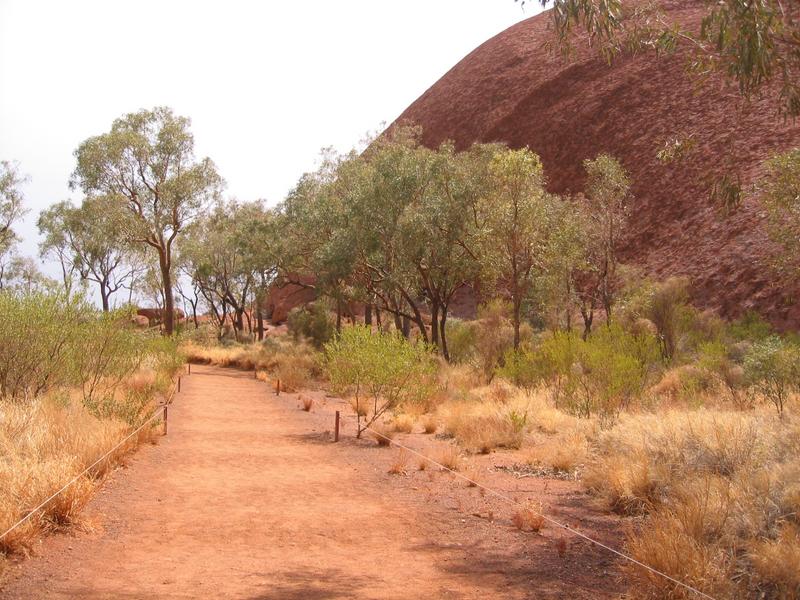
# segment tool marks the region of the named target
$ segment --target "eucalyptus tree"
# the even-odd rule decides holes
[[[318,297],[328,297],[334,301],[337,312],[337,328],[340,327],[343,310],[356,296],[352,278],[356,251],[354,237],[357,233],[349,219],[350,208],[346,204],[353,197],[346,189],[355,181],[352,177],[353,166],[361,163],[356,155],[340,156],[326,149],[323,153],[321,164],[315,172],[305,173],[278,209],[278,214],[272,218],[271,230],[276,233],[270,237],[275,248],[272,253],[276,260],[276,273],[283,284],[289,283],[314,290]],[[306,275],[313,275],[313,280],[309,279]]]
[[[478,257],[478,223],[475,218],[478,203],[484,192],[486,164],[491,151],[482,146],[475,146],[468,152],[456,153],[452,144],[446,143],[434,152],[418,146],[415,153],[419,162],[424,185],[406,206],[401,217],[400,244],[402,260],[413,267],[419,287],[430,308],[431,320],[431,342],[440,349],[442,356],[449,360],[446,333],[446,324],[450,302],[457,290],[466,285],[473,284],[479,279],[481,269]]]
[[[602,153],[594,159],[584,161],[587,178],[583,206],[588,223],[587,231],[587,246],[589,250],[589,262],[594,283],[594,292],[605,313],[607,323],[611,322],[612,310],[618,296],[620,284],[618,273],[620,247],[628,228],[632,197],[630,190],[630,183],[626,170],[615,158]],[[591,320],[586,321],[586,314],[584,318],[587,329],[591,329]]]
[[[119,207],[108,203],[101,198],[88,197],[79,208],[66,201],[58,203],[41,212],[37,225],[44,238],[40,246],[40,255],[58,259],[66,292],[70,293],[73,274],[77,274],[81,280],[96,284],[101,299],[102,309],[106,312],[110,310],[112,295],[123,289],[131,289],[137,272],[141,271],[141,252],[127,242]]]
[[[505,149],[496,152],[489,167],[490,190],[479,207],[480,217],[486,228],[486,235],[481,252],[485,270],[508,296],[512,306],[512,321],[514,332],[514,349],[519,347],[523,304],[531,298],[536,280],[546,274],[549,238],[551,233],[553,197],[545,191],[545,178],[539,156],[527,148],[516,150]]]
[[[348,163],[342,173],[343,181],[347,182],[345,197],[350,230],[358,233],[353,237],[356,254],[353,276],[370,298],[375,298],[382,309],[394,316],[396,329],[404,330],[403,319],[416,324],[422,339],[427,342],[429,338],[423,314],[425,301],[418,271],[408,254],[410,236],[426,236],[424,231],[414,231],[414,226],[409,224],[409,206],[420,203],[430,180],[430,152],[419,146],[419,129],[398,128],[375,140],[359,159]]]
[[[156,253],[165,309],[165,333],[170,336],[174,332],[173,249],[176,240],[186,227],[194,221],[219,194],[223,182],[210,158],[196,160],[194,154],[194,138],[190,131],[190,119],[176,115],[166,106],[128,114],[114,121],[109,132],[87,139],[76,150],[77,165],[71,180],[71,186],[80,188],[89,198],[123,207],[121,225],[127,239],[150,248]]]
[[[13,229],[13,225],[27,212],[23,203],[23,196],[20,188],[28,179],[21,175],[16,164],[8,161],[0,161],[0,290],[3,286],[3,282],[9,266],[9,258],[14,245],[17,240],[17,236]]]

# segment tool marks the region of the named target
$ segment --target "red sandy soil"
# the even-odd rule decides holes
[[[800,145],[800,121],[785,121],[776,114],[776,104],[770,96],[746,104],[741,102],[736,88],[715,77],[702,86],[686,75],[688,55],[684,50],[661,58],[649,53],[617,59],[610,67],[582,42],[576,45],[577,52],[569,61],[542,46],[553,39],[549,11],[511,27],[478,47],[448,72],[405,111],[396,122],[422,125],[424,143],[433,147],[450,138],[460,150],[476,142],[505,142],[514,147],[528,146],[541,155],[552,192],[582,192],[584,181],[582,161],[605,151],[617,157],[630,172],[635,197],[631,231],[624,257],[658,279],[671,275],[689,275],[695,288],[695,301],[732,318],[749,308],[757,309],[781,327],[800,327],[800,304],[793,297],[799,290],[795,284],[775,285],[763,259],[771,250],[755,203],[751,201],[734,217],[722,218],[708,200],[711,181],[734,166],[747,186],[761,171],[761,162],[770,155]],[[699,145],[684,162],[665,164],[655,157],[668,139],[681,138],[694,134]],[[685,0],[666,2],[670,17],[696,30],[706,2]]]
[[[297,394],[274,395],[271,386],[254,379],[251,373],[195,365],[170,410],[169,435],[135,453],[126,468],[116,471],[85,512],[85,527],[67,534],[51,535],[36,545],[35,557],[12,564],[0,589],[1,598],[303,598],[605,598],[618,597],[625,587],[617,561],[608,553],[548,525],[539,534],[519,532],[510,523],[513,507],[438,469],[416,470],[417,460],[410,461],[408,475],[391,475],[387,472],[398,451],[353,438],[353,422],[347,417],[339,444],[331,443],[333,411],[344,404],[317,391],[311,412],[301,411]],[[520,501],[541,502],[548,513],[609,544],[620,547],[625,522],[591,508],[591,499],[573,482],[533,478],[517,479],[492,467],[512,461],[512,456],[498,453],[472,460],[479,481]],[[449,442],[414,432],[397,438],[399,442],[427,450]]]

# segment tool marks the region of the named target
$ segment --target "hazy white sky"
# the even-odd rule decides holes
[[[36,254],[36,217],[43,207],[67,197],[80,200],[66,185],[74,165],[73,150],[87,137],[107,131],[115,117],[141,108],[166,105],[191,118],[198,156],[210,155],[227,181],[227,195],[244,200],[263,198],[274,204],[281,200],[302,173],[314,167],[319,148],[331,145],[343,151],[358,143],[365,133],[391,121],[461,58],[485,40],[539,9],[529,2],[524,13],[514,0],[380,0],[230,1],[74,0],[68,1],[0,0],[0,159],[19,161],[22,172],[32,178],[24,190],[30,212],[21,228],[24,254]]]

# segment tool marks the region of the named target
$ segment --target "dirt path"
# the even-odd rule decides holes
[[[276,398],[268,386],[246,373],[196,365],[170,411],[170,433],[156,445],[142,448],[107,483],[87,511],[88,532],[49,536],[37,550],[36,556],[12,568],[10,579],[0,591],[1,598],[193,598],[197,597],[319,599],[342,598],[488,598],[597,597],[611,563],[593,560],[597,572],[575,578],[569,566],[542,568],[556,553],[541,544],[534,546],[543,557],[530,557],[519,532],[495,526],[484,519],[466,520],[461,512],[422,495],[416,485],[389,483],[386,468],[356,444],[329,444],[322,417],[300,412],[286,395]]]

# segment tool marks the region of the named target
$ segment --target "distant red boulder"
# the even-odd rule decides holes
[[[301,283],[292,283],[282,280],[273,283],[268,292],[264,308],[267,316],[273,325],[278,325],[286,321],[289,313],[293,308],[304,305],[315,300],[317,296],[315,288],[305,286],[314,284],[315,276],[300,276],[295,279]]]
[[[138,308],[136,312],[137,316],[147,317],[150,326],[154,326],[162,323],[166,312],[160,308]],[[179,321],[185,319],[185,312],[181,309],[178,308],[174,310],[175,318]]]

